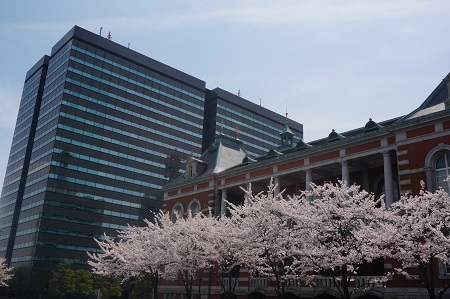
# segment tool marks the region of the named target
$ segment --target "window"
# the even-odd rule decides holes
[[[200,202],[196,199],[195,199],[190,203],[188,208],[193,218],[194,217],[200,212]]]
[[[428,153],[425,159],[425,169],[427,178],[426,183],[427,189],[430,191],[435,191],[439,188],[443,188],[447,193],[450,191],[450,183],[444,180],[450,175],[450,145],[444,144],[439,144]]]
[[[445,264],[445,273],[446,275],[450,275],[450,265],[449,264]]]
[[[444,189],[448,194],[450,190],[450,181],[445,180],[449,177],[450,173],[450,152],[446,152],[437,158],[435,165],[436,183],[438,188]]]
[[[184,212],[183,210],[183,206],[179,203],[178,203],[173,207],[172,211],[171,216],[173,222],[176,222],[177,219],[182,217]]]

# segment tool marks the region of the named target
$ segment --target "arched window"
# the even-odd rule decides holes
[[[450,145],[444,144],[439,144],[430,151],[427,155],[425,159],[425,168],[427,179],[426,184],[428,191],[434,191],[439,188],[443,188],[447,193],[450,191],[450,183],[445,181],[446,177],[450,174]]]
[[[196,199],[193,199],[189,205],[188,209],[192,216],[194,217],[199,213],[200,213],[201,208],[200,207],[200,202]]]
[[[184,212],[183,210],[183,206],[179,203],[178,203],[172,208],[171,217],[172,221],[175,222],[176,222],[177,219],[182,217]]]
[[[450,175],[450,152],[446,152],[438,157],[435,164],[435,170],[436,184],[438,188],[443,188],[448,194],[450,190],[450,182],[446,180]]]

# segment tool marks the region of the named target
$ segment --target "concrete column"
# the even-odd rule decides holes
[[[363,169],[365,170],[362,170],[363,174],[363,184],[362,186],[365,191],[370,192],[370,186],[369,177],[369,173],[367,169]]]
[[[345,181],[347,186],[351,185],[350,184],[349,170],[348,165],[348,161],[346,160],[341,162],[342,166],[342,181]]]
[[[305,172],[306,177],[305,188],[306,191],[311,191],[311,187],[310,183],[312,182],[312,169],[306,169]],[[308,201],[309,200],[312,200],[312,196],[307,196]]]
[[[275,189],[274,192],[274,197],[276,197],[280,192],[280,183],[279,176],[277,176],[273,178],[274,180]]]
[[[311,191],[311,187],[310,184],[312,181],[312,169],[306,169],[305,171],[306,177],[306,181],[305,190],[307,191]]]
[[[387,152],[383,152],[384,175],[385,196],[386,208],[389,208],[392,204],[394,200],[393,185],[393,180],[392,169],[390,153],[388,150]]]
[[[221,201],[221,205],[220,212],[222,215],[226,215],[226,206],[227,194],[227,190],[225,189],[222,190]]]

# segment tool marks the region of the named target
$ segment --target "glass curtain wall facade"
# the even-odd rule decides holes
[[[205,83],[201,81],[80,28],[75,26],[52,50],[51,56],[41,68],[26,79],[22,100],[1,201],[1,214],[2,224],[0,253],[11,261],[12,266],[33,266],[35,277],[50,262],[86,263],[86,251],[95,252],[99,250],[93,238],[101,239],[104,233],[114,235],[118,229],[125,229],[127,224],[138,225],[161,205],[161,187],[180,174],[184,167],[182,163],[189,155],[201,155]]]
[[[50,57],[44,56],[27,74],[24,86],[15,129],[5,176],[0,204],[0,253],[10,259],[13,248],[25,187],[36,128],[49,60]]]
[[[296,142],[303,137],[303,125],[267,109],[217,87],[216,89],[208,90],[205,108],[205,128],[203,142],[203,150],[206,150],[213,141],[215,136],[220,133],[239,138],[243,141],[244,147],[249,155],[255,157],[266,154],[272,147],[276,149],[280,144],[280,135],[283,131],[287,122],[290,128],[295,135],[294,142]]]

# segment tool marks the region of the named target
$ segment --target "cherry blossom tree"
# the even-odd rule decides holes
[[[1,257],[0,258],[0,285],[7,285],[6,283],[11,277],[12,279],[12,268],[10,268],[8,267],[5,259]]]
[[[181,274],[186,293],[186,298],[191,298],[193,282],[199,274],[199,270],[210,268],[207,255],[211,253],[206,251],[202,233],[206,228],[205,223],[213,219],[211,215],[207,216],[200,213],[193,217],[189,214],[186,218],[179,217],[173,225],[166,227],[165,235],[168,237],[166,241],[170,244],[170,252],[166,252],[167,259],[164,271],[168,274],[167,276]]]
[[[164,268],[168,261],[168,254],[172,253],[173,244],[170,241],[166,233],[173,224],[168,214],[161,213],[154,216],[153,221],[145,220],[145,226],[141,227],[130,226],[125,230],[119,232],[118,236],[114,238],[110,238],[105,235],[104,240],[96,240],[103,253],[87,253],[90,259],[88,262],[92,268],[94,273],[107,276],[111,275],[124,278],[125,279],[145,273],[153,277],[154,283],[153,282],[154,295],[157,296],[157,287],[158,277],[164,272]]]
[[[206,229],[205,224],[216,219],[199,214],[195,217],[180,217],[173,221],[168,213],[159,213],[154,216],[152,221],[145,220],[146,225],[142,227],[129,226],[127,230],[121,231],[116,238],[106,238],[102,241],[96,241],[104,253],[96,254],[89,254],[90,259],[89,263],[96,274],[119,276],[125,278],[135,277],[143,273],[147,274],[154,278],[154,291],[157,296],[157,278],[162,277],[170,279],[176,278],[181,275],[186,292],[186,298],[192,298],[192,285],[198,271],[209,267],[210,263],[205,255],[211,253],[205,251],[204,241],[200,232]]]
[[[418,196],[402,196],[398,202],[394,203],[391,207],[391,211],[392,215],[390,219],[392,241],[390,245],[391,250],[390,256],[402,263],[402,267],[396,270],[400,273],[419,282],[427,291],[430,298],[436,298],[436,291],[435,280],[436,274],[435,263],[436,259],[448,264],[450,264],[450,197],[442,188],[433,193],[425,190],[425,184],[421,182],[422,188]],[[440,292],[440,297],[448,287]],[[417,279],[416,273],[417,268],[419,274]]]
[[[294,224],[292,210],[308,208],[309,204],[304,197],[284,197],[283,192],[275,195],[275,191],[276,187],[271,179],[268,191],[252,195],[251,184],[245,192],[245,200],[243,205],[234,205],[230,203],[230,213],[239,226],[253,228],[243,236],[245,239],[244,247],[239,256],[240,261],[248,267],[251,275],[267,277],[273,284],[276,293],[281,298],[285,295],[288,282],[292,275],[288,276],[284,269],[289,266],[292,259],[287,253],[293,245],[291,233],[294,226],[300,231],[301,223],[305,223],[305,219],[300,219],[298,214],[295,214],[296,220]],[[304,275],[306,270],[306,266],[302,272],[296,273],[296,277]]]
[[[352,283],[360,265],[366,262],[371,262],[385,255],[385,245],[387,241],[384,234],[380,233],[385,217],[385,209],[383,201],[361,189],[358,185],[347,186],[346,182],[341,181],[336,184],[328,183],[321,185],[312,184],[312,190],[302,195],[315,198],[310,204],[310,208],[303,210],[294,210],[301,218],[305,217],[305,212],[310,214],[309,226],[298,231],[294,230],[292,236],[299,244],[292,246],[291,255],[295,258],[291,268],[294,272],[301,272],[305,266],[305,254],[308,258],[310,266],[317,273],[329,276],[333,279],[334,284],[342,298],[349,298],[359,290]],[[305,240],[305,229],[308,236]]]
[[[220,217],[205,216],[200,218],[200,222],[201,226],[198,226],[197,235],[203,248],[202,250],[206,259],[207,266],[204,268],[208,271],[218,280],[221,285],[223,294],[228,298],[232,297],[239,281],[239,268],[241,264],[240,255],[245,247],[246,241],[245,236],[253,229],[250,227],[243,227],[238,225],[234,218],[218,216]]]

